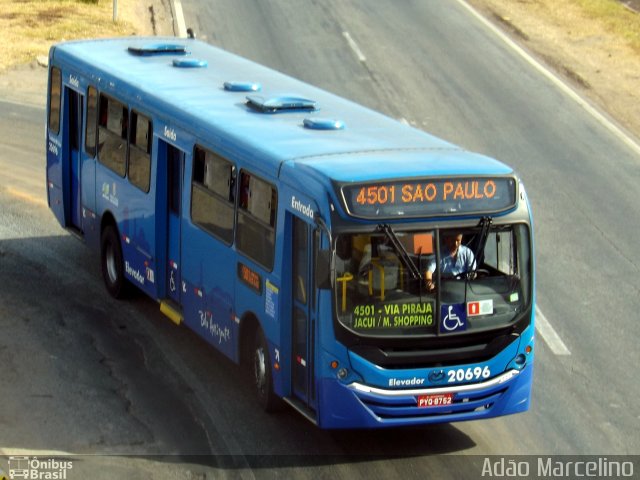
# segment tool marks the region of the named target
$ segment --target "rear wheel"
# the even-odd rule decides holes
[[[129,290],[129,284],[125,277],[124,272],[122,249],[117,231],[114,226],[107,226],[103,232],[101,239],[101,262],[103,278],[106,288],[111,295],[115,298],[121,298],[125,297]]]
[[[266,341],[262,331],[259,327],[256,332],[253,353],[253,365],[254,381],[258,402],[263,409],[268,412],[272,412],[278,410],[280,402],[273,389],[273,380],[270,357]]]

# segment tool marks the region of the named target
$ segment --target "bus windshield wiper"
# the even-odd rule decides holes
[[[477,246],[477,249],[474,253],[474,257],[476,265],[476,268],[479,268],[483,261],[484,257],[484,252],[488,235],[492,224],[492,217],[487,216],[482,218],[479,223],[480,231],[480,235]]]
[[[409,268],[412,278],[422,280],[422,275],[419,269],[405,248],[399,240],[392,228],[389,224],[381,224],[377,226],[379,230],[383,231],[402,260],[405,265]]]

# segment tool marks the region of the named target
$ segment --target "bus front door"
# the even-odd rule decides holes
[[[185,153],[177,148],[161,141],[165,145],[160,151],[166,151],[167,179],[167,207],[168,215],[167,224],[168,228],[167,235],[167,268],[166,273],[168,297],[180,305],[182,289],[181,268],[181,219],[182,207],[181,203]]]
[[[315,334],[315,299],[312,269],[312,263],[314,248],[314,238],[312,226],[293,215],[292,234],[292,310],[292,389],[294,397],[309,410],[315,410],[314,354]]]
[[[67,160],[69,188],[65,189],[68,193],[69,197],[65,200],[65,204],[68,205],[67,226],[73,227],[81,231],[82,227],[81,204],[81,148],[83,109],[83,95],[67,87],[65,89],[65,120],[64,124],[66,137],[63,144],[68,146],[68,150],[64,152]]]

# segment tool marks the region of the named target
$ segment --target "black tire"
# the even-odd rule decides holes
[[[101,237],[101,264],[104,283],[107,290],[112,297],[119,299],[125,298],[130,290],[130,284],[126,279],[124,273],[124,267],[122,249],[117,229],[113,226],[109,225],[104,230]]]
[[[279,410],[281,405],[280,399],[274,393],[271,362],[268,347],[262,331],[259,327],[256,332],[253,351],[253,377],[256,394],[259,405],[267,412],[274,412]]]

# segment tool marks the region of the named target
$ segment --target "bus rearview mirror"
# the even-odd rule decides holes
[[[331,289],[331,252],[328,250],[319,250],[316,257],[315,274],[315,280],[317,288],[322,289]]]

